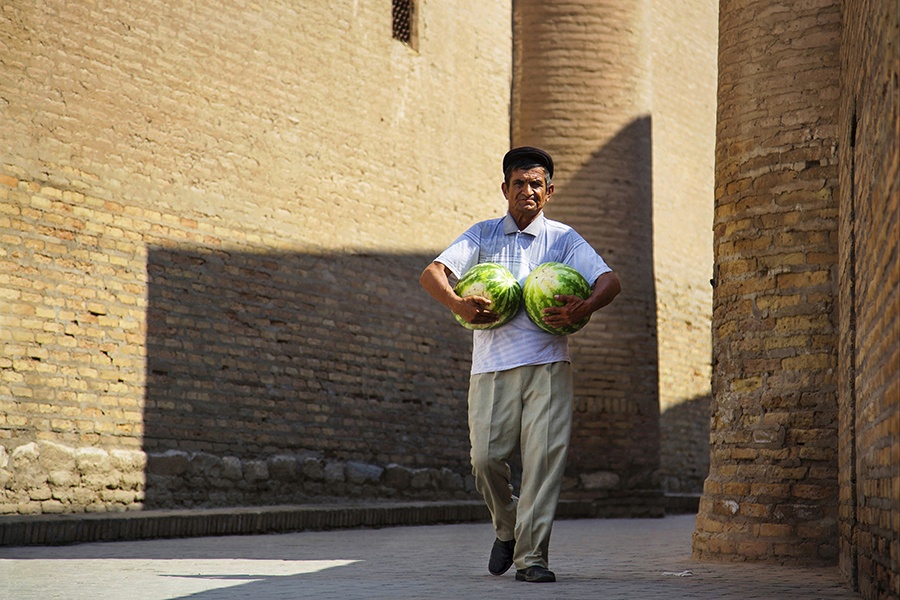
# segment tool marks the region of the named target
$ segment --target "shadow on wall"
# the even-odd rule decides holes
[[[647,116],[632,121],[592,155],[570,180],[557,186],[557,191],[547,209],[548,216],[572,225],[604,258],[621,278],[623,291],[609,307],[595,316],[589,326],[571,338],[576,390],[576,410],[570,455],[570,473],[611,471],[619,475],[618,487],[626,489],[655,489],[659,487],[659,406],[656,302],[653,250],[652,120]]]
[[[206,248],[156,247],[148,254],[147,375],[144,421],[144,450],[148,455],[145,507],[267,504],[356,495],[364,485],[377,496],[397,494],[397,490],[431,491],[439,497],[470,497],[473,491],[463,480],[470,474],[466,402],[472,336],[422,290],[417,279],[432,255],[256,253]],[[567,475],[579,494],[627,496],[630,490],[660,490],[660,424],[653,254],[650,117],[635,120],[593,156],[555,196],[547,215],[574,226],[610,263],[623,281],[623,294],[571,340],[575,374],[575,415]],[[694,474],[681,470],[687,480],[667,483],[672,488],[692,487]],[[413,470],[385,474],[392,464]]]
[[[710,457],[710,425],[711,395],[703,395],[685,401],[671,407],[662,413],[660,419],[660,445],[662,486],[664,491],[671,494],[702,494],[703,484],[709,473]]]
[[[144,419],[144,449],[150,456],[145,507],[205,504],[211,492],[220,494],[215,504],[228,504],[228,492],[236,503],[271,503],[272,457],[307,455],[368,464],[445,467],[463,476],[468,472],[466,392],[471,336],[421,289],[417,278],[432,255],[259,254],[208,249],[154,248],[148,256],[147,377]],[[165,484],[176,479],[185,483],[174,491]]]

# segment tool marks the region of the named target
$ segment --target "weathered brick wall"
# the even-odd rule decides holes
[[[658,371],[653,267],[650,84],[647,74],[649,55],[643,23],[643,3],[601,2],[547,3],[521,0],[516,3],[514,33],[512,144],[544,146],[554,157],[557,166],[554,181],[556,192],[546,209],[548,216],[572,225],[606,259],[622,280],[623,292],[583,330],[571,338],[576,381],[575,417],[569,463],[571,471],[588,474],[605,473],[603,489],[592,490],[596,494],[637,489],[658,489],[659,447]]]
[[[866,598],[900,598],[900,393],[900,271],[898,267],[898,243],[900,227],[900,134],[900,107],[898,103],[900,68],[900,19],[896,2],[864,2],[844,5],[841,48],[842,88],[839,154],[841,167],[840,238],[840,447],[840,570]]]
[[[390,3],[245,3],[210,0],[185,4],[14,3],[0,13],[0,328],[0,503],[2,512],[109,510],[155,505],[264,502],[341,492],[353,472],[360,494],[465,493],[458,480],[468,472],[465,397],[470,336],[418,287],[417,276],[434,255],[470,222],[493,215],[499,158],[508,147],[509,3],[487,3],[459,13],[450,2],[421,5],[418,53],[391,39]],[[310,451],[329,475],[301,474]],[[346,469],[350,462],[383,470],[373,483],[368,468]],[[407,473],[385,467],[401,462]]]
[[[28,472],[4,498],[4,510],[51,510],[78,509],[141,505],[143,481],[160,491],[155,501],[193,502],[170,479],[199,471],[221,484],[229,502],[257,501],[273,491],[259,487],[261,472],[295,473],[310,448],[328,454],[331,481],[339,481],[343,460],[424,465],[436,490],[457,490],[455,483],[437,485],[442,469],[466,470],[463,397],[469,338],[419,291],[413,280],[423,265],[467,224],[503,210],[497,189],[497,158],[508,147],[509,5],[475,7],[461,16],[453,4],[431,3],[420,12],[418,54],[391,39],[388,3],[250,6],[212,1],[183,6],[123,7],[111,2],[75,7],[61,2],[9,7],[0,20],[2,136],[15,142],[1,152],[2,317],[0,478],[8,482],[17,465]],[[702,215],[702,202],[673,210],[674,203],[704,186],[702,171],[685,177],[685,168],[702,164],[702,119],[689,129],[690,115],[703,105],[696,80],[675,77],[671,62],[678,53],[699,73],[697,38],[712,7],[698,2],[698,14],[666,13],[667,4],[610,3],[557,6],[575,60],[551,64],[552,119],[532,120],[532,127],[565,125],[562,178],[558,217],[576,224],[627,279],[616,320],[596,322],[574,342],[577,361],[605,367],[581,371],[574,465],[623,487],[653,485],[658,427],[667,458],[683,451],[685,460],[664,465],[663,474],[698,468],[694,441],[703,400],[688,397],[703,387],[703,343],[691,318],[704,319],[703,262],[680,264],[672,249],[704,238],[665,230],[666,215]],[[697,157],[681,163],[682,145],[665,141],[669,131],[696,136]],[[599,106],[583,105],[585,74],[604,91]],[[588,15],[599,36],[583,48],[579,20]],[[49,475],[54,457],[73,465],[72,476]],[[397,326],[397,296],[415,317]],[[657,423],[658,402],[680,417]],[[135,493],[104,501],[118,482]],[[344,281],[359,276],[352,292],[355,303],[347,303]],[[324,493],[314,478],[296,493]],[[673,191],[669,171],[677,171],[684,191]],[[79,481],[94,494],[72,500]],[[581,117],[597,134],[582,139]],[[597,55],[613,65],[598,75]],[[607,181],[604,196],[595,195],[597,179]],[[634,225],[630,232],[609,225],[618,221]],[[602,477],[614,464],[622,476]],[[345,328],[340,320],[367,314]]]
[[[547,3],[518,1],[514,21],[513,143],[542,145],[552,152],[557,162],[556,194],[546,210],[549,216],[571,224],[605,257],[621,278],[624,292],[587,328],[571,339],[576,370],[576,418],[570,462],[575,469],[615,472],[618,489],[664,485],[666,490],[680,492],[699,491],[708,464],[709,320],[711,306],[712,141],[714,137],[716,13],[715,2],[691,2],[686,6],[663,2],[577,2]]]
[[[572,339],[578,386],[571,464],[618,473],[621,487],[644,486],[659,473],[666,491],[700,491],[708,460],[709,326],[711,295],[708,283],[712,269],[712,146],[715,112],[715,2],[693,2],[677,10],[668,3],[576,2],[550,5],[518,1],[514,24],[513,143],[545,145],[557,159],[556,195],[547,209],[548,215],[571,224],[606,257],[623,281],[623,294],[582,333]],[[585,364],[598,365],[599,371],[589,371]],[[676,214],[680,227],[670,227]]]
[[[743,560],[772,559],[787,562],[834,561],[837,557],[837,307],[836,303],[837,213],[837,111],[839,88],[840,3],[830,0],[791,5],[778,2],[721,1],[719,7],[719,73],[715,209],[715,281],[713,311],[713,411],[711,427],[711,469],[705,485],[693,546],[695,557]]]
[[[653,0],[651,13],[652,77],[653,250],[659,366],[659,399],[661,415],[660,457],[663,488],[668,492],[700,493],[709,468],[709,419],[711,356],[710,322],[712,311],[712,239],[716,97],[716,62],[718,2],[711,0],[677,3],[666,0]]]

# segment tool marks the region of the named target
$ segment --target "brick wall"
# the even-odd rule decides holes
[[[559,4],[519,1],[514,16],[514,48],[512,145],[538,145],[551,152],[557,165],[554,180],[556,191],[546,210],[549,217],[571,224],[606,260],[622,280],[623,291],[615,302],[593,317],[591,324],[571,339],[576,381],[575,417],[569,463],[572,471],[590,473],[611,473],[609,488],[612,492],[633,489],[658,489],[659,443],[658,369],[653,268],[650,86],[647,76],[649,57],[642,28],[643,4],[614,2],[570,2]],[[595,66],[599,56],[604,58],[604,69]]]
[[[695,558],[770,559],[786,562],[830,562],[837,558],[837,319],[835,266],[837,255],[837,111],[839,88],[840,3],[828,0],[789,6],[776,2],[733,1],[720,2],[719,73],[715,208],[715,282],[713,312],[713,411],[711,427],[711,468],[704,489],[693,546]]]
[[[677,492],[699,491],[708,464],[709,320],[711,301],[712,142],[714,138],[715,2],[694,2],[676,8],[665,2],[568,2],[551,4],[519,1],[514,17],[513,143],[541,145],[551,150],[557,163],[556,192],[546,214],[574,226],[611,264],[624,284],[621,296],[572,341],[576,378],[576,417],[571,454],[573,468],[615,472],[622,488],[650,486]]]
[[[662,411],[686,399],[709,395],[711,341],[709,333],[712,299],[712,243],[716,102],[716,62],[718,2],[675,3],[658,0],[652,6],[651,22],[652,60],[653,165],[654,199],[653,218],[655,273],[660,354],[660,402]]]
[[[0,133],[14,143],[0,151],[2,260],[0,386],[0,478],[8,484],[3,511],[47,510],[140,506],[141,486],[204,469],[219,483],[223,463],[233,478],[237,460],[246,485],[237,502],[267,500],[256,475],[303,463],[312,450],[329,464],[350,461],[428,469],[434,483],[443,469],[468,470],[464,432],[464,392],[469,338],[413,282],[424,264],[470,222],[502,213],[497,162],[509,142],[510,3],[472,7],[463,15],[453,3],[430,3],[419,10],[417,52],[390,38],[390,3],[269,3],[263,6],[209,0],[188,6],[45,3],[10,7],[0,15]],[[690,244],[690,254],[707,252],[703,224],[704,134],[710,118],[693,120],[710,90],[710,2],[697,2],[688,12],[668,10],[668,4],[606,2],[558,6],[554,19],[568,32],[569,58],[520,53],[539,71],[551,66],[538,121],[516,95],[514,141],[526,143],[538,129],[563,163],[551,215],[574,223],[628,281],[615,310],[574,340],[579,387],[571,487],[601,494],[597,481],[632,489],[658,486],[659,443],[666,452],[663,477],[676,491],[692,490],[703,467],[705,339],[707,261],[684,261],[676,249]],[[62,456],[77,477],[49,476],[48,457]],[[583,51],[579,19],[589,15],[597,35]],[[138,471],[118,479],[132,494],[104,501],[122,469]],[[690,228],[666,229],[672,214],[697,216]],[[682,59],[696,73],[696,79],[673,76]],[[581,105],[588,80],[604,93]],[[79,480],[94,494],[72,499]],[[183,491],[152,496],[185,502]],[[413,314],[397,324],[398,303]]]
[[[330,493],[321,482],[345,483],[350,461],[387,470],[391,463],[428,471],[429,489],[453,495],[461,486],[438,484],[443,468],[462,478],[468,471],[465,398],[470,336],[421,290],[416,280],[423,267],[463,228],[504,208],[496,188],[499,158],[508,147],[509,3],[490,3],[461,14],[448,4],[422,6],[418,53],[391,38],[391,3],[196,2],[131,5],[107,1],[82,5],[53,1],[9,6],[0,16],[0,137],[8,142],[0,151],[0,502],[2,512],[116,510],[160,503],[263,503],[275,500],[261,473],[303,463],[311,451],[328,477],[314,469],[294,498]],[[206,468],[202,486],[172,490],[171,477],[186,481]],[[201,497],[210,478],[222,484],[222,495]]]
[[[900,597],[900,470],[900,368],[900,311],[897,232],[900,227],[898,129],[900,110],[898,103],[900,68],[900,19],[896,3],[866,2],[844,8],[842,40],[842,84],[840,142],[841,185],[840,254],[839,270],[841,317],[840,372],[840,437],[842,450],[840,460],[840,569],[866,599]]]
[[[682,3],[654,0],[649,20],[652,60],[653,228],[654,270],[659,368],[659,399],[661,415],[661,475],[666,492],[700,493],[709,468],[709,421],[711,350],[710,321],[712,310],[712,240],[716,98],[716,61],[718,1],[708,0]]]

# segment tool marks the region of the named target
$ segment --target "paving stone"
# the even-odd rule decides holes
[[[551,566],[559,580],[552,584],[529,584],[515,581],[513,570],[498,578],[487,573],[487,556],[494,536],[488,522],[437,525],[309,531],[272,535],[235,536],[0,548],[0,600],[33,600],[53,598],[102,600],[132,597],[137,589],[142,600],[158,600],[189,597],[193,600],[404,599],[515,598],[519,599],[590,598],[642,600],[746,600],[751,599],[846,600],[859,598],[841,578],[836,567],[806,569],[768,564],[699,562],[691,558],[691,536],[696,526],[693,514],[654,519],[577,519],[556,521],[551,548]]]

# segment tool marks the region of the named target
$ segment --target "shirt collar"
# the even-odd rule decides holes
[[[529,225],[523,230],[521,232],[536,238],[543,229],[545,217],[542,210]],[[503,221],[503,231],[506,236],[520,231],[511,214],[507,213]]]

